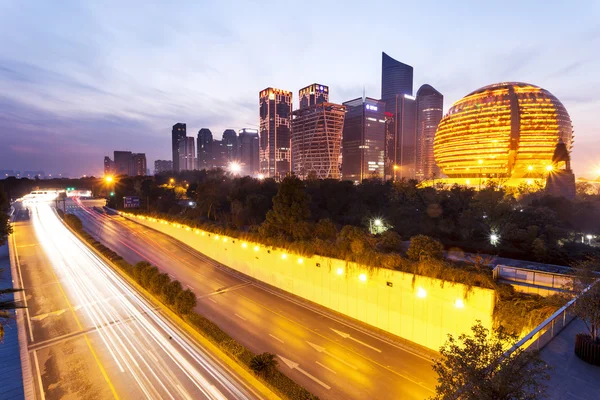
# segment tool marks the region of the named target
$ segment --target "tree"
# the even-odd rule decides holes
[[[250,363],[250,367],[256,374],[261,376],[266,377],[270,376],[274,371],[278,365],[278,361],[275,359],[275,355],[271,353],[265,352],[255,356],[251,359]]]
[[[175,309],[179,314],[184,315],[190,313],[197,304],[197,300],[196,295],[189,289],[184,290],[186,291],[181,291],[177,296],[175,300]]]
[[[335,241],[337,236],[337,229],[335,224],[329,219],[321,219],[316,224],[314,232],[314,236],[319,239],[326,241]]]
[[[442,259],[444,248],[440,242],[428,236],[422,235],[419,235],[411,237],[409,247],[407,251],[407,257],[414,261],[420,261],[430,259]]]
[[[597,344],[600,344],[600,286],[597,273],[600,269],[600,260],[592,258],[576,264],[575,277],[573,280],[573,292],[579,297],[574,304],[574,313],[585,323],[592,341]]]
[[[536,261],[541,262],[545,262],[547,257],[547,250],[546,246],[544,242],[541,238],[536,238],[532,243],[532,249],[531,249]]]
[[[9,205],[6,195],[2,186],[0,186],[0,247],[6,243],[7,236],[12,233],[12,228],[9,221],[9,217],[8,213]]]
[[[400,252],[402,245],[402,240],[399,234],[392,230],[388,230],[381,234],[378,240],[378,245],[380,249],[386,252]]]
[[[435,400],[507,400],[518,399],[533,400],[545,398],[546,385],[542,382],[549,379],[547,372],[549,367],[540,357],[538,351],[518,349],[509,354],[505,353],[507,347],[512,346],[518,341],[518,336],[509,333],[501,326],[491,334],[478,320],[471,329],[473,335],[461,334],[457,339],[448,334],[448,340],[440,349],[441,356],[433,366],[434,371],[438,374]]]
[[[261,234],[268,236],[282,236],[291,239],[303,239],[308,232],[304,224],[310,216],[309,204],[310,200],[309,196],[305,193],[303,182],[297,177],[292,175],[285,177],[279,186],[278,192],[273,199],[273,208],[267,212],[266,219],[260,229]]]
[[[9,288],[7,289],[0,289],[0,341],[2,341],[4,337],[4,326],[8,320],[12,319],[14,316],[11,311],[18,308],[25,308],[25,306],[22,302],[11,299],[2,299],[3,296],[24,290],[22,289],[17,289]]]
[[[166,304],[171,305],[175,305],[176,300],[181,292],[183,291],[182,285],[179,281],[175,280],[164,286],[161,293],[164,300]]]

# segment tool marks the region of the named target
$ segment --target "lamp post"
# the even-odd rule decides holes
[[[394,165],[393,168],[393,180],[395,183],[396,179],[396,173],[399,168],[399,166],[398,165]]]

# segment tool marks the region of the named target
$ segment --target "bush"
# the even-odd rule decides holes
[[[271,377],[278,364],[274,354],[266,352],[253,357],[250,362],[250,368],[258,375],[264,377]]]
[[[176,297],[174,307],[176,312],[177,312],[181,315],[187,314],[191,312],[197,304],[197,300],[196,296],[189,288],[184,291],[180,292],[178,296]]]
[[[399,234],[392,230],[388,230],[379,236],[377,244],[380,249],[385,252],[401,252],[402,240]]]
[[[422,235],[412,236],[407,253],[407,257],[414,261],[419,261],[431,259],[443,259],[444,246],[438,241],[428,236]]]
[[[142,271],[146,268],[151,266],[150,262],[144,261],[140,261],[134,265],[133,272],[133,277],[138,283],[142,283],[141,282]]]
[[[161,293],[164,301],[167,305],[171,306],[175,305],[176,300],[179,295],[183,290],[181,283],[176,280],[171,282],[163,287]]]
[[[162,288],[166,286],[170,283],[170,278],[168,274],[164,273],[160,273],[154,276],[153,276],[151,280],[150,279],[149,289],[153,294],[160,295],[162,291]]]
[[[159,271],[157,267],[150,265],[145,267],[141,270],[140,279],[140,283],[143,288],[148,289],[150,288],[150,283],[155,276],[159,275]]]

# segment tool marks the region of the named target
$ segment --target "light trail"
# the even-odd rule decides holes
[[[154,399],[203,398],[214,400],[229,399],[254,399],[239,382],[181,333],[167,320],[156,312],[140,295],[127,285],[117,273],[71,233],[58,219],[53,209],[47,204],[31,205],[33,226],[51,265],[66,291],[66,295],[71,305],[80,305],[84,316],[82,324],[93,327],[101,340],[97,350],[105,350],[103,360],[108,360],[109,367],[114,361],[114,367],[108,369],[109,377],[121,382],[128,392],[125,397],[130,397],[132,390],[139,397]]]

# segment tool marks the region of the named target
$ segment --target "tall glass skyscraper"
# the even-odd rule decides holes
[[[197,140],[197,167],[199,170],[208,169],[212,168],[212,147],[213,139],[212,132],[207,128],[203,128],[198,131]]]
[[[239,156],[242,167],[242,172],[246,175],[254,175],[259,173],[259,135],[257,129],[244,128],[239,131],[238,141],[240,145],[239,150]]]
[[[299,108],[301,109],[316,105],[325,102],[329,101],[329,87],[321,84],[314,83],[304,88],[300,89],[299,94]]]
[[[176,123],[172,128],[172,151],[173,171],[178,172],[182,170],[184,166],[180,165],[180,161],[182,154],[180,154],[181,143],[185,141],[186,135],[186,123]],[[185,143],[183,146],[185,147]]]
[[[358,98],[343,103],[347,110],[344,121],[342,139],[342,179],[349,180],[359,183],[364,179],[377,177],[384,178],[384,165],[386,122],[385,102],[370,98]]]
[[[435,162],[433,147],[435,134],[438,126],[443,116],[443,95],[431,86],[427,84],[421,86],[417,92],[416,100],[417,104],[417,124],[416,147],[416,178],[421,180],[426,179],[433,179],[440,176],[440,172]]]
[[[277,179],[281,179],[291,172],[291,125],[292,103],[292,93],[288,91],[269,87],[259,92],[260,139],[260,169],[262,174],[266,177],[273,177]]]
[[[392,166],[396,172],[393,174],[399,178],[415,178],[416,174],[416,99],[412,96],[413,86],[413,67],[394,59],[383,52],[382,57],[382,63],[381,100],[385,102],[385,110],[393,115],[392,138],[390,142],[393,148],[387,147],[386,152],[386,164]]]
[[[227,162],[239,161],[239,149],[238,138],[234,129],[228,129],[223,132],[222,140],[226,149],[226,158]]]

